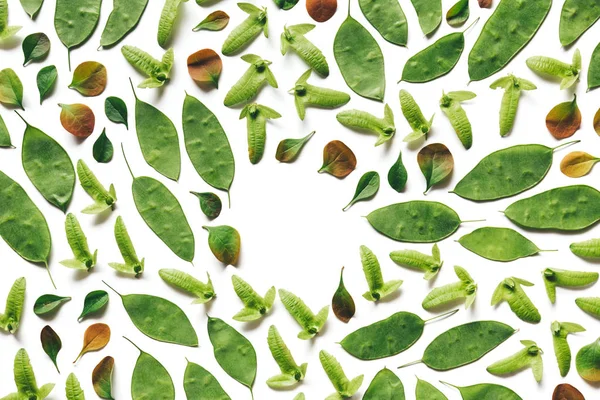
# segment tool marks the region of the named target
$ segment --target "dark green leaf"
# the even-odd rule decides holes
[[[194,195],[199,199],[200,207],[202,211],[209,219],[213,219],[218,217],[222,209],[222,203],[220,199],[216,194],[209,192],[200,193],[198,192],[190,191],[190,193]]]
[[[41,32],[28,35],[22,42],[22,46],[24,57],[24,61],[23,66],[26,66],[29,62],[41,60],[47,56],[50,50],[50,41],[47,35]]]
[[[274,3],[281,9],[285,10],[289,10],[293,8],[298,2],[300,0],[274,0]]]
[[[55,85],[58,75],[56,67],[54,65],[50,65],[43,68],[38,72],[37,77],[37,85],[40,96],[40,105],[43,101],[51,91]]]
[[[103,131],[96,141],[93,146],[93,155],[95,160],[100,163],[107,163],[111,161],[113,156],[113,152],[114,152],[112,143],[106,134],[105,129]]]
[[[393,164],[388,173],[388,183],[395,191],[400,192],[404,190],[407,180],[407,171],[403,163],[402,158],[402,154],[400,151],[397,161]]]
[[[97,312],[104,308],[109,301],[109,297],[107,292],[103,290],[97,290],[89,293],[84,300],[84,304],[82,312],[78,318],[78,322],[81,322],[85,317],[89,315]]]
[[[355,304],[353,299],[350,294],[347,290],[344,284],[343,279],[343,275],[344,267],[341,268],[340,278],[339,285],[332,299],[332,307],[333,311],[337,318],[346,323],[354,316],[355,312]]]
[[[61,373],[57,365],[57,356],[62,347],[62,343],[60,338],[58,335],[50,326],[46,325],[42,330],[40,336],[42,347],[44,351],[49,357],[52,361],[56,368],[58,373]]]
[[[459,0],[456,4],[449,9],[446,15],[447,22],[450,26],[455,27],[462,26],[468,19],[470,15],[469,0]]]
[[[123,100],[117,97],[112,96],[106,98],[105,103],[105,113],[107,117],[111,122],[124,124],[128,130],[128,112],[126,104]]]
[[[64,297],[50,294],[46,294],[39,297],[36,301],[34,305],[34,313],[37,315],[43,315],[51,312],[59,307],[64,303],[71,300],[71,297]]]
[[[378,192],[380,185],[380,179],[379,174],[375,171],[371,171],[364,174],[360,179],[352,199],[342,210],[345,211],[354,204],[359,201],[367,200],[373,197]]]

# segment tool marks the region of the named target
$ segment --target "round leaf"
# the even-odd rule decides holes
[[[576,178],[581,177],[588,174],[591,170],[595,163],[597,163],[600,159],[593,156],[585,152],[577,151],[569,153],[565,156],[561,162],[560,166],[561,172],[567,176],[572,178]]]
[[[318,173],[326,172],[338,178],[343,178],[350,174],[355,169],[357,161],[355,156],[351,149],[342,142],[337,140],[329,142],[324,148],[323,153],[323,164]]]
[[[95,116],[92,110],[87,105],[81,104],[58,104],[62,109],[60,116],[61,123],[66,130],[75,136],[85,138],[92,134],[95,126]]]
[[[561,103],[554,107],[548,114],[546,118],[546,125],[551,134],[557,139],[563,139],[571,136],[580,128],[581,122],[581,113],[577,105],[575,94],[573,101]]]
[[[74,89],[84,96],[98,96],[105,90],[107,82],[107,72],[105,66],[95,61],[89,61],[78,65],[74,72],[72,81],[68,88]]]
[[[103,131],[96,141],[93,146],[93,155],[95,160],[100,163],[107,163],[111,161],[113,156],[113,147],[112,143],[106,134],[105,129]]]
[[[197,84],[203,87],[211,87],[218,88],[218,83],[222,68],[222,62],[220,56],[214,51],[210,49],[204,49],[190,55],[187,60],[188,70],[190,76]]]
[[[22,44],[22,48],[24,56],[24,61],[23,66],[25,66],[32,61],[37,61],[42,59],[46,57],[50,50],[50,41],[47,35],[43,33],[36,33],[28,35],[23,41]]]
[[[306,0],[306,8],[308,13],[311,18],[318,22],[324,22],[330,19],[335,13],[337,9],[337,0]]]
[[[454,166],[454,162],[452,154],[446,146],[440,143],[435,143],[426,146],[420,150],[417,156],[417,162],[426,180],[427,185],[424,194],[434,185],[440,182],[450,175]]]
[[[199,199],[200,207],[202,211],[209,219],[213,219],[218,217],[222,209],[222,203],[220,199],[216,194],[209,192],[202,193],[191,191],[190,193],[194,195]]]

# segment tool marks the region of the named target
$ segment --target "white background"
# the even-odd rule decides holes
[[[106,354],[116,357],[113,396],[118,399],[129,398],[131,374],[139,352],[120,337],[126,335],[165,365],[174,380],[178,400],[184,398],[183,379],[186,357],[211,371],[233,399],[249,399],[249,391],[229,377],[215,361],[206,330],[206,313],[226,320],[251,340],[258,355],[258,372],[254,389],[256,399],[289,399],[302,390],[309,400],[323,398],[334,391],[318,361],[318,351],[325,348],[339,359],[349,377],[366,374],[361,393],[384,365],[399,373],[409,398],[414,398],[415,374],[441,388],[450,399],[460,399],[457,391],[437,383],[440,379],[460,386],[492,381],[513,388],[525,399],[549,399],[556,384],[569,381],[590,399],[598,397],[598,389],[580,379],[573,364],[567,379],[560,378],[553,351],[550,325],[553,320],[578,322],[589,331],[568,337],[573,354],[598,337],[598,321],[580,311],[573,302],[576,297],[598,295],[597,286],[581,291],[558,289],[556,306],[549,303],[539,271],[547,267],[594,271],[598,267],[569,253],[569,243],[599,236],[598,227],[572,235],[523,232],[541,248],[560,250],[508,263],[489,262],[463,249],[455,240],[476,228],[487,225],[514,227],[500,212],[515,200],[558,186],[577,183],[593,184],[598,171],[575,181],[560,174],[559,162],[571,150],[585,150],[599,156],[598,139],[592,128],[592,117],[600,104],[597,92],[585,93],[588,61],[600,33],[600,24],[590,29],[576,45],[583,53],[584,76],[576,88],[583,117],[582,129],[573,137],[583,142],[557,153],[548,176],[539,186],[517,197],[479,205],[447,193],[483,156],[497,149],[524,143],[558,144],[544,126],[545,115],[555,104],[572,99],[572,91],[560,91],[558,82],[544,80],[527,69],[524,59],[534,55],[549,55],[569,62],[574,49],[561,49],[557,28],[563,1],[555,1],[550,14],[532,42],[503,71],[488,80],[468,84],[467,55],[491,12],[471,0],[471,21],[480,16],[481,20],[466,36],[466,50],[454,71],[442,79],[423,85],[396,84],[407,57],[454,30],[444,23],[431,39],[423,37],[410,1],[399,0],[409,21],[408,49],[386,43],[363,17],[356,1],[352,2],[352,15],[374,35],[385,55],[387,84],[385,100],[396,114],[397,137],[387,145],[372,147],[377,137],[352,131],[337,124],[335,111],[309,109],[304,122],[297,117],[292,97],[287,92],[307,67],[294,53],[281,57],[278,40],[284,25],[311,22],[302,0],[292,11],[281,11],[269,0],[258,3],[268,7],[270,38],[258,37],[246,51],[270,60],[280,89],[264,88],[256,101],[278,110],[284,117],[270,123],[264,159],[255,167],[248,161],[245,122],[238,120],[240,110],[222,107],[223,96],[248,67],[239,57],[222,57],[224,66],[218,90],[203,92],[193,83],[186,70],[186,57],[207,46],[219,51],[224,38],[246,17],[231,0],[200,8],[192,0],[182,5],[173,38],[175,61],[171,82],[161,90],[137,90],[138,96],[165,112],[175,123],[181,136],[181,107],[186,91],[207,104],[224,126],[236,157],[236,173],[231,193],[232,203],[213,223],[206,220],[190,191],[214,191],[197,176],[182,145],[182,173],[178,184],[158,175],[142,158],[134,129],[134,103],[127,77],[138,83],[143,79],[119,54],[121,44],[136,45],[159,58],[163,52],[155,38],[163,1],[151,0],[140,24],[116,49],[95,51],[112,4],[104,0],[99,27],[85,46],[72,52],[73,67],[86,60],[100,61],[108,68],[108,88],[99,98],[85,98],[67,87],[72,77],[67,68],[67,53],[53,30],[54,1],[47,0],[35,22],[30,21],[17,0],[9,0],[10,25],[24,25],[16,40],[2,46],[0,66],[14,68],[25,86],[24,117],[59,141],[68,151],[74,163],[82,157],[106,186],[114,182],[119,198],[115,212],[95,218],[78,212],[92,201],[77,184],[69,211],[77,214],[93,250],[99,248],[99,263],[91,273],[79,273],[62,267],[57,261],[71,257],[63,229],[64,215],[45,201],[28,180],[21,165],[20,150],[24,125],[8,108],[0,107],[17,150],[0,150],[0,169],[19,182],[48,219],[54,240],[50,267],[59,290],[54,291],[43,268],[24,261],[0,242],[2,273],[0,292],[4,298],[15,278],[27,277],[26,309],[18,335],[0,334],[0,396],[13,391],[12,362],[18,347],[27,348],[39,383],[57,382],[51,399],[64,398],[64,381],[71,370],[77,374],[89,399],[95,398],[90,379],[92,369]],[[436,112],[434,127],[427,143],[442,142],[451,149],[456,163],[454,173],[446,183],[432,189],[425,199],[445,202],[465,220],[485,218],[488,222],[463,224],[455,235],[439,244],[445,265],[436,281],[427,284],[420,273],[396,266],[388,257],[388,252],[406,247],[430,253],[431,244],[399,244],[376,233],[362,216],[391,203],[423,198],[425,183],[416,163],[416,153],[423,143],[408,146],[401,140],[410,130],[399,109],[398,89],[409,89],[427,117]],[[432,317],[419,304],[432,287],[456,281],[452,266],[458,264],[468,269],[480,287],[474,308],[426,327],[423,337],[410,349],[396,357],[370,362],[360,361],[345,353],[337,343],[350,332],[404,309],[426,318]],[[242,324],[230,319],[241,307],[229,279],[237,273],[262,294],[272,285],[294,291],[315,311],[330,302],[344,265],[345,281],[357,304],[356,316],[346,325],[331,314],[323,333],[311,342],[295,338],[300,329],[278,300],[268,318],[256,324]],[[103,287],[102,278],[122,293],[152,293],[172,300],[184,309],[199,334],[200,347],[190,348],[156,342],[140,333],[132,324],[115,294],[104,313],[77,323],[86,293]],[[195,267],[176,257],[147,227],[134,208],[130,190],[131,180],[118,147],[122,141],[135,174],[157,177],[174,192],[182,204],[196,237]],[[447,329],[478,318],[503,321],[521,331],[493,352],[472,365],[440,374],[421,364],[397,371],[396,366],[419,358],[430,340]],[[353,100],[342,109],[357,108],[383,116],[383,104],[358,97],[345,85],[333,56],[332,45],[335,33],[346,16],[347,6],[343,2],[334,17],[307,35],[325,54],[332,72],[325,81],[312,74],[311,83],[349,92]],[[267,348],[266,335],[270,324],[276,324],[298,363],[309,362],[307,379],[291,392],[275,392],[264,381],[279,371]],[[495,309],[489,305],[492,291],[503,278],[514,275],[537,284],[525,290],[542,313],[542,322],[534,326],[520,321],[504,303]],[[490,82],[510,72],[534,82],[539,90],[523,93],[514,132],[503,139],[498,135],[498,113],[502,92],[489,89]],[[503,379],[486,373],[487,365],[519,350],[523,339],[535,340],[544,350],[545,378],[537,385],[529,370]],[[380,259],[385,279],[404,279],[404,285],[393,299],[374,304],[360,297],[366,288],[358,251],[360,244],[368,245]],[[476,91],[477,98],[463,105],[473,124],[474,145],[466,152],[437,105],[443,89]],[[193,299],[165,284],[156,273],[161,268],[179,268],[203,280],[209,271],[219,296],[206,306],[189,304]],[[113,235],[114,220],[122,214],[140,257],[146,257],[146,270],[141,280],[119,276],[106,263],[121,260]],[[238,268],[221,265],[209,251],[204,224],[236,226],[242,237],[242,254]],[[357,169],[343,181],[318,172],[324,144],[334,139],[343,140],[357,155]],[[81,142],[65,131],[59,123],[59,103],[88,103],[97,115],[94,135]],[[71,363],[80,350],[84,329],[98,320],[112,327],[112,342],[101,352],[86,354],[75,366]],[[28,34],[41,31],[49,35],[53,48],[47,60],[23,68],[20,40]],[[379,172],[383,183],[373,201],[359,203],[345,213],[340,210],[350,199],[360,176],[371,169]],[[313,130],[318,131],[294,164],[280,164],[273,156],[280,139],[303,136]],[[40,107],[34,78],[42,65],[56,64],[60,77],[53,95]],[[39,318],[31,311],[36,298],[46,292],[73,297],[52,319]],[[103,113],[104,98],[110,95],[122,97],[130,108],[130,129],[108,122]],[[49,323],[62,338],[63,348],[58,357],[60,376],[40,346],[39,331]],[[398,156],[401,150],[409,175],[406,192],[398,194],[387,185],[387,172]],[[191,31],[209,12],[223,8],[231,17],[231,24],[222,32]],[[107,165],[93,161],[92,146],[104,126],[115,147],[115,158]],[[453,2],[444,1],[444,12]],[[218,193],[225,204],[227,195]]]

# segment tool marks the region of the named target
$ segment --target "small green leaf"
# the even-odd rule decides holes
[[[37,61],[41,60],[47,56],[50,50],[50,41],[47,35],[41,32],[28,35],[22,42],[22,48],[24,56],[24,61],[23,66],[25,66],[29,63],[33,61]]]
[[[192,191],[189,192],[194,195],[199,199],[200,207],[203,213],[210,219],[214,219],[218,217],[222,209],[222,203],[220,199],[216,194],[209,192],[205,192],[201,193]]]
[[[103,290],[98,290],[90,292],[85,298],[83,309],[79,317],[78,318],[78,322],[80,322],[89,315],[97,312],[104,308],[109,301],[109,297],[107,292]]]
[[[218,260],[227,265],[234,265],[237,263],[240,251],[241,243],[241,239],[237,230],[231,226],[224,225],[212,227],[204,226],[202,227],[209,232],[208,244],[211,250],[214,255]]]
[[[105,133],[105,128],[101,134],[95,142],[93,146],[93,155],[95,160],[100,163],[107,163],[111,161],[113,156],[114,149],[112,143]]]
[[[426,194],[432,186],[442,181],[449,176],[452,171],[454,166],[454,162],[452,154],[446,146],[440,143],[435,143],[427,146],[420,150],[417,156],[417,162],[426,180],[426,189],[423,194]]]
[[[453,27],[458,27],[463,25],[468,19],[470,15],[469,0],[459,0],[456,4],[449,9],[446,15],[446,19],[448,24]]]
[[[123,100],[119,98],[114,96],[106,97],[105,104],[105,113],[107,117],[110,121],[118,124],[120,123],[125,125],[128,130],[128,110],[126,104]]]
[[[64,297],[51,294],[47,294],[39,297],[35,302],[33,310],[36,315],[44,315],[58,309],[62,304],[71,300],[71,297]]]
[[[228,24],[230,19],[227,13],[223,11],[217,10],[208,15],[208,16],[195,27],[193,29],[194,33],[201,30],[218,31],[223,30]]]
[[[54,65],[50,65],[43,68],[38,72],[37,77],[37,85],[40,96],[40,106],[43,101],[52,90],[55,86],[58,75],[57,69]]]
[[[378,192],[380,185],[380,179],[379,174],[375,171],[371,171],[364,174],[360,179],[352,199],[342,210],[345,211],[354,204],[359,201],[367,200],[373,197]]]
[[[91,97],[100,95],[105,89],[107,82],[107,69],[100,63],[92,61],[87,61],[77,66],[74,72],[72,81],[68,88],[74,89],[84,96]]]
[[[1,115],[0,116],[0,148],[15,148],[12,144],[10,134],[6,125]]]
[[[44,351],[49,357],[52,361],[58,372],[60,375],[60,371],[57,365],[57,356],[60,351],[62,347],[62,343],[60,338],[56,332],[47,324],[42,330],[40,336],[42,347]]]
[[[0,71],[0,103],[10,106],[16,106],[24,110],[23,104],[23,86],[19,78],[13,70],[9,68],[7,68]]]
[[[399,193],[403,191],[405,187],[408,178],[407,171],[403,163],[402,158],[402,153],[400,152],[397,160],[391,167],[388,173],[388,183],[395,191]]]
[[[278,161],[286,163],[290,163],[294,161],[308,141],[310,140],[315,133],[315,130],[306,136],[302,138],[296,139],[285,139],[280,142],[277,148],[275,157]]]
[[[354,301],[352,297],[346,288],[343,281],[343,275],[344,267],[342,267],[340,275],[340,279],[338,288],[334,294],[332,301],[332,309],[337,318],[343,322],[347,323],[354,315],[356,310]]]
[[[37,15],[37,14],[41,8],[44,0],[20,0],[20,2],[22,6],[25,11],[30,17],[31,19],[35,19]]]

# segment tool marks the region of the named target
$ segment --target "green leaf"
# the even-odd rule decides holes
[[[42,347],[44,351],[49,357],[52,361],[58,372],[60,375],[60,371],[57,364],[57,356],[60,351],[62,347],[62,342],[60,338],[56,332],[47,324],[42,330],[40,336]]]
[[[446,19],[448,24],[453,27],[458,27],[463,25],[468,19],[470,15],[469,2],[468,0],[459,0],[456,4],[449,9],[446,15]]]
[[[39,297],[35,302],[33,310],[36,315],[44,315],[58,309],[62,304],[71,300],[71,297],[64,297],[50,294],[46,294]]]
[[[0,148],[15,148],[12,144],[10,134],[6,125],[1,115],[0,116]]]
[[[209,232],[209,236],[208,240],[209,246],[212,252],[217,259],[227,265],[236,265],[239,256],[241,244],[241,239],[237,230],[231,226],[223,225],[214,227],[204,226],[202,227]]]
[[[446,146],[440,143],[435,143],[427,146],[420,150],[417,156],[417,161],[422,172],[426,180],[427,187],[423,194],[426,194],[432,186],[442,181],[449,176],[452,171],[454,166],[454,162],[452,154]]]
[[[341,268],[340,278],[339,285],[332,299],[332,309],[337,318],[346,323],[354,316],[355,312],[355,305],[354,301],[352,297],[346,288],[343,281],[343,275],[344,267]]]
[[[111,161],[113,156],[114,149],[112,143],[106,134],[105,129],[103,131],[96,141],[93,146],[93,155],[95,160],[100,163],[107,163]]]
[[[193,29],[194,33],[201,30],[218,31],[223,30],[228,24],[230,19],[227,13],[223,11],[217,10],[208,15],[208,16],[195,27]]]
[[[19,78],[13,70],[9,68],[7,68],[0,71],[0,103],[11,106],[16,106],[24,110],[22,103],[23,101],[23,87]]]
[[[106,356],[106,357],[102,359],[94,369],[92,373],[92,382],[94,390],[99,397],[103,399],[114,400],[112,396],[112,377],[114,366],[114,358],[110,356]]]
[[[126,104],[123,100],[118,97],[111,96],[106,98],[105,103],[105,113],[107,117],[110,121],[118,124],[120,123],[125,125],[128,130],[128,110]]]
[[[200,207],[202,211],[209,219],[213,219],[217,218],[220,214],[222,209],[222,203],[219,197],[215,194],[211,192],[205,192],[201,193],[192,191],[189,192],[194,195],[199,199]]]
[[[90,292],[86,296],[84,302],[83,310],[78,318],[78,322],[80,322],[89,315],[97,312],[104,308],[109,301],[109,297],[107,292],[103,290],[98,290]]]
[[[104,91],[107,83],[107,69],[100,63],[92,61],[87,61],[77,66],[74,72],[72,81],[68,88],[74,89],[84,96],[98,96]]]
[[[36,80],[38,89],[40,96],[40,106],[43,101],[52,90],[55,86],[58,75],[57,69],[54,65],[50,65],[43,68],[38,72]]]
[[[371,171],[366,173],[361,177],[359,181],[353,197],[351,201],[342,209],[345,211],[354,204],[359,201],[367,200],[373,197],[378,192],[380,184],[380,179],[379,174],[375,171]]]
[[[30,17],[31,19],[35,19],[37,15],[37,14],[41,8],[44,0],[20,0],[20,2],[22,6],[25,11]]]
[[[50,41],[47,35],[41,32],[28,35],[22,42],[22,48],[24,56],[24,61],[23,66],[25,66],[32,61],[38,61],[44,59],[48,54],[50,50]]]
[[[306,136],[302,138],[296,139],[285,139],[280,142],[277,148],[275,157],[278,161],[286,163],[290,163],[294,161],[308,141],[310,140],[315,133],[315,131],[313,131]]]

